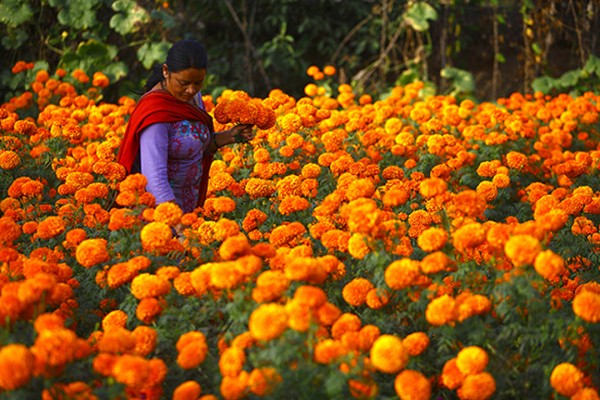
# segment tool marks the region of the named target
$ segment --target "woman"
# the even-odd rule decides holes
[[[211,116],[205,110],[200,91],[207,73],[208,60],[204,46],[195,40],[183,40],[174,44],[168,52],[166,61],[161,68],[155,70],[144,87],[144,93],[133,110],[116,160],[126,167],[128,173],[140,172],[148,179],[146,190],[155,196],[156,204],[171,201],[177,203],[185,213],[203,205],[206,195],[210,165],[217,149],[232,143],[249,141],[253,136],[252,125],[238,125],[229,130],[215,133]]]

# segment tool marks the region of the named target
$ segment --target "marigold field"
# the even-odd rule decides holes
[[[425,95],[421,81],[393,88],[380,99],[354,93],[352,86],[325,84],[336,70],[311,67],[304,97],[296,99],[277,89],[263,99],[238,90],[227,89],[219,97],[203,96],[219,131],[236,122],[255,123],[255,140],[220,150],[210,170],[209,196],[203,208],[185,214],[173,203],[156,205],[141,174],[127,176],[115,157],[136,98],[124,96],[115,103],[103,102],[102,91],[110,82],[102,72],[46,71],[21,61],[11,71],[23,79],[23,93],[0,107],[0,399],[350,399],[599,399],[600,379],[600,173],[600,95],[514,95],[491,102],[477,102],[444,95]],[[173,225],[184,225],[184,237],[173,237]]]

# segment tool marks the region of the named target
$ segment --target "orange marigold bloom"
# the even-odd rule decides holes
[[[229,347],[222,352],[218,363],[220,372],[222,376],[228,376],[235,377],[242,371],[244,364],[246,360],[246,356],[244,350],[240,348],[234,347]]]
[[[25,346],[21,344],[7,344],[0,349],[0,387],[4,390],[14,390],[27,384],[32,377],[34,368],[35,358],[32,352]]]
[[[282,296],[282,295],[288,288],[290,284],[290,280],[286,278],[284,272],[279,270],[266,270],[259,275],[256,280],[256,288],[252,291],[252,296],[255,301],[260,303],[261,302],[272,301]]]
[[[397,394],[401,400],[428,400],[431,396],[431,385],[428,379],[420,372],[413,370],[404,370],[397,375],[394,381],[394,387]]]
[[[125,385],[130,388],[138,389],[144,387],[150,375],[150,365],[148,360],[139,356],[126,354],[119,357],[114,364],[112,370],[112,375],[116,381]]]
[[[350,332],[358,332],[363,324],[360,319],[357,315],[350,313],[344,313],[339,316],[332,326],[331,331],[331,336],[335,339],[340,339],[345,333]]]
[[[445,362],[442,372],[441,379],[441,383],[448,388],[452,390],[456,389],[461,385],[465,378],[464,374],[459,370],[456,364],[456,358],[453,358]]]
[[[125,328],[128,318],[127,314],[121,310],[113,310],[106,315],[102,320],[102,328],[105,332],[113,328]]]
[[[21,164],[21,159],[18,153],[14,151],[10,150],[0,150],[0,168],[7,170],[11,170],[17,167]]]
[[[135,342],[134,354],[142,356],[146,356],[152,352],[155,348],[157,343],[158,335],[157,331],[153,328],[141,325],[135,328],[132,332]]]
[[[339,340],[329,339],[325,339],[320,341],[315,345],[313,359],[314,357],[315,362],[322,364],[329,364],[336,361],[347,353],[347,350],[343,344]]]
[[[91,239],[84,239],[77,247],[75,256],[80,265],[84,266],[85,268],[89,268],[98,264],[108,261],[110,258],[107,248],[107,241],[102,238],[95,238]]]
[[[510,151],[506,156],[506,163],[509,168],[514,169],[521,170],[528,165],[528,160],[526,155],[522,153],[514,151]]]
[[[143,248],[150,251],[162,248],[167,245],[172,238],[173,234],[170,226],[163,222],[150,222],[141,229],[140,236]]]
[[[453,262],[450,257],[441,251],[436,251],[425,256],[421,261],[420,264],[421,271],[425,274],[432,274],[444,271],[450,269],[453,264]]]
[[[542,247],[538,239],[528,234],[517,234],[519,235],[514,235],[509,238],[504,247],[505,254],[510,259],[514,266],[523,266],[529,264],[534,264],[536,256],[542,251]]]
[[[486,367],[489,359],[486,351],[478,346],[469,346],[460,350],[456,358],[456,364],[459,370],[465,375],[477,374],[483,371]]]
[[[406,349],[410,356],[416,356],[422,353],[429,346],[430,340],[425,332],[415,332],[406,336],[402,341]]]
[[[593,388],[589,387],[584,387],[576,392],[572,397],[571,395],[571,400],[598,400],[600,399],[600,395],[599,395],[597,390]]]
[[[136,317],[144,323],[149,324],[153,322],[155,318],[161,314],[165,306],[156,298],[151,297],[142,299],[138,304],[136,308]]]
[[[584,375],[582,371],[574,365],[570,363],[561,363],[554,367],[550,377],[550,385],[560,394],[567,397],[573,396],[576,392],[584,387]]]
[[[479,373],[466,376],[462,384],[458,389],[457,392],[459,399],[464,400],[485,400],[491,398],[496,390],[496,382],[492,375],[487,372],[481,372]]]
[[[289,195],[282,199],[280,203],[278,208],[279,212],[283,215],[289,215],[295,212],[302,211],[308,209],[310,205],[309,201],[305,198],[300,196],[294,195]]]
[[[282,378],[275,368],[267,367],[255,368],[250,372],[248,385],[250,392],[260,397],[263,397],[271,394],[274,389],[282,380]]]
[[[49,239],[58,235],[62,233],[66,230],[66,224],[62,217],[58,216],[49,216],[43,220],[38,224],[37,231],[38,236],[42,239]]]
[[[534,261],[534,268],[540,275],[546,279],[551,281],[555,281],[565,270],[565,262],[563,258],[559,255],[548,249],[543,251],[539,252]]]
[[[131,292],[134,297],[140,300],[146,298],[163,296],[169,293],[171,289],[171,285],[168,279],[166,278],[148,273],[142,273],[134,278],[131,284]]]
[[[234,377],[228,376],[223,377],[221,381],[220,387],[220,391],[223,399],[228,400],[238,400],[243,398],[247,395],[249,380],[249,376],[248,372],[244,370],[238,375]]]
[[[446,324],[455,320],[457,316],[455,307],[456,303],[454,298],[446,294],[432,300],[428,305],[426,309],[426,319],[431,325],[438,326]]]
[[[251,313],[248,324],[250,332],[255,339],[267,341],[278,338],[287,328],[288,317],[284,306],[276,303],[269,303],[265,304],[262,304]]]
[[[442,194],[447,191],[447,183],[444,179],[438,178],[428,178],[420,182],[419,187],[419,193],[426,199],[434,197]]]
[[[129,264],[125,262],[121,263],[118,263],[111,266],[106,273],[106,279],[108,286],[112,288],[116,288],[121,286],[129,282],[136,276],[137,272],[135,269],[131,268]]]
[[[572,304],[573,312],[582,319],[590,323],[596,323],[600,322],[600,292],[596,292],[591,290],[582,290],[574,296]]]
[[[456,249],[461,252],[465,252],[467,249],[476,247],[484,242],[486,237],[486,233],[485,229],[483,225],[479,223],[469,223],[464,225],[459,228],[452,234],[453,244]]]
[[[10,245],[14,240],[18,239],[21,234],[21,228],[12,218],[7,216],[2,216],[4,217],[0,217],[0,244],[5,245]]]
[[[368,280],[364,278],[356,278],[351,281],[345,285],[342,291],[342,295],[345,301],[349,304],[353,306],[360,306],[366,303],[367,295],[375,286]]]
[[[435,227],[429,227],[420,234],[417,238],[417,243],[421,249],[427,252],[432,252],[441,249],[447,242],[448,238],[448,234],[444,229]]]
[[[378,337],[373,344],[370,351],[370,357],[372,365],[378,370],[385,373],[396,373],[403,369],[408,362],[410,357],[402,342],[402,340],[394,335],[385,334]]]
[[[421,274],[420,273],[420,265],[419,261],[406,258],[402,258],[402,259],[394,261],[386,268],[384,275],[385,282],[391,289],[400,290],[408,287],[416,283]]]
[[[174,390],[172,400],[196,400],[200,398],[201,388],[200,384],[195,381],[189,380],[178,385]]]
[[[175,226],[180,222],[183,212],[180,207],[176,203],[170,202],[166,202],[159,204],[155,207],[153,216],[155,222],[161,222],[166,224],[170,226]]]
[[[410,198],[410,192],[403,188],[392,187],[387,191],[383,194],[382,201],[385,206],[392,207],[396,207],[405,204]]]

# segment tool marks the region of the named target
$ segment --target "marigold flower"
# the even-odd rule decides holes
[[[468,249],[473,248],[481,244],[485,241],[486,235],[485,229],[483,225],[479,223],[474,222],[462,226],[452,233],[452,238],[454,247],[460,252],[464,252]]]
[[[171,202],[164,202],[156,206],[154,212],[154,221],[164,223],[170,226],[174,226],[178,224],[183,216],[183,212],[179,206],[175,203]]]
[[[244,370],[239,375],[234,377],[228,376],[223,377],[221,381],[220,387],[220,391],[223,399],[228,400],[238,400],[242,398],[247,395],[249,380],[249,376],[248,372]]]
[[[448,295],[446,294],[432,300],[428,305],[426,309],[426,319],[431,325],[440,326],[453,321],[456,319],[455,299]]]
[[[565,270],[565,262],[563,258],[559,255],[550,250],[544,250],[538,253],[534,261],[534,267],[536,271],[543,277],[548,280],[553,281],[557,279]]]
[[[427,252],[433,252],[442,248],[446,243],[448,239],[448,234],[444,229],[435,227],[430,227],[423,231],[417,238],[417,243],[421,249]]]
[[[402,341],[406,350],[410,356],[416,356],[422,353],[429,346],[430,340],[428,336],[425,332],[415,332],[406,336]]]
[[[401,339],[393,335],[385,334],[378,337],[373,344],[370,351],[370,357],[372,365],[378,370],[385,373],[397,373],[405,367],[409,360],[409,355],[404,346]]]
[[[38,236],[42,239],[49,239],[58,235],[62,233],[66,230],[66,224],[62,217],[58,216],[49,216],[43,220],[38,224],[37,231]]]
[[[256,279],[256,288],[253,290],[252,295],[253,299],[257,302],[263,302],[272,301],[280,297],[288,288],[290,284],[290,280],[286,278],[284,272],[279,270],[268,270],[261,273]]]
[[[487,372],[481,372],[479,373],[466,376],[462,384],[458,389],[457,392],[459,399],[464,400],[485,400],[491,398],[496,390],[496,382],[492,375]]]
[[[112,375],[116,381],[125,385],[130,388],[141,388],[146,384],[151,372],[149,362],[147,359],[134,355],[126,354],[119,357],[115,362],[112,369]]]
[[[374,288],[374,285],[368,280],[364,278],[356,278],[351,281],[345,285],[342,291],[342,295],[345,301],[349,304],[353,306],[359,306],[365,304],[369,291]]]
[[[590,323],[596,323],[600,322],[600,292],[596,292],[589,290],[583,290],[578,293],[575,296],[572,303],[573,312],[582,319]]]
[[[394,386],[396,393],[401,400],[428,400],[431,396],[431,385],[428,379],[420,372],[413,370],[404,370],[395,377]]]
[[[347,353],[347,351],[345,347],[340,341],[332,339],[325,339],[320,341],[315,345],[313,359],[314,357],[315,362],[322,364],[329,364],[334,362]]]
[[[572,397],[571,395],[571,400],[596,400],[600,399],[600,395],[599,395],[597,390],[593,388],[589,387],[584,387],[576,392]]]
[[[276,339],[283,334],[287,327],[288,317],[284,306],[276,303],[266,303],[260,305],[251,313],[248,324],[250,332],[255,339],[265,341]]]
[[[161,314],[164,308],[164,306],[159,299],[152,297],[147,298],[143,298],[138,304],[136,308],[136,317],[144,323],[149,324],[153,322],[157,316]]]
[[[77,247],[75,256],[80,265],[84,266],[86,268],[90,268],[98,264],[108,261],[110,258],[107,247],[107,241],[102,238],[95,238],[91,239],[84,239]]]
[[[174,390],[172,400],[196,400],[200,398],[201,391],[201,387],[199,383],[195,381],[189,380],[178,385]]]
[[[178,351],[177,364],[184,369],[192,369],[198,367],[205,359],[208,352],[208,347],[204,335],[200,332],[195,332],[191,333],[189,332],[181,336],[176,345]]]
[[[505,254],[516,267],[523,266],[529,264],[534,264],[536,256],[542,251],[542,247],[538,239],[528,234],[518,234],[510,237],[504,247]]]
[[[0,349],[0,387],[4,390],[14,390],[27,384],[32,377],[34,368],[35,358],[32,352],[25,346],[21,344],[7,344]]]
[[[461,372],[465,375],[476,374],[482,372],[486,368],[488,361],[488,356],[484,349],[477,346],[469,346],[460,350],[456,358],[456,365]]]
[[[459,387],[465,379],[465,375],[459,370],[456,364],[456,358],[453,358],[445,362],[442,372],[441,379],[441,383],[446,387],[453,390]]]
[[[394,261],[386,268],[384,275],[385,282],[391,289],[400,290],[408,287],[416,283],[418,278],[421,276],[420,271],[420,265],[419,261],[414,260],[407,258],[402,258],[402,259]]]
[[[125,328],[128,318],[127,314],[121,310],[113,310],[105,316],[102,320],[102,328],[105,332],[113,328]]]
[[[173,237],[172,229],[166,223],[162,222],[150,222],[141,229],[140,236],[143,248],[150,251],[160,249],[166,246]]]
[[[6,170],[11,170],[17,167],[21,164],[21,159],[18,153],[14,151],[10,150],[0,150],[0,168]]]
[[[244,350],[240,348],[233,347],[229,347],[222,352],[219,361],[219,368],[222,376],[230,376],[235,377],[242,371],[244,364],[246,360],[246,356]]]
[[[157,343],[158,335],[157,331],[154,328],[141,325],[135,328],[132,332],[132,336],[134,337],[135,341],[134,354],[141,356],[146,356],[152,352],[155,348]]]
[[[171,289],[171,284],[166,278],[148,273],[143,273],[138,275],[132,280],[131,287],[131,292],[134,297],[139,300],[152,297],[157,297],[165,295],[169,293]]]

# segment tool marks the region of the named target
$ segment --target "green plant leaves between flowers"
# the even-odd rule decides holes
[[[58,20],[61,25],[68,26],[69,28],[81,30],[82,29],[87,29],[97,24],[96,11],[100,4],[99,0],[80,1],[56,0],[49,0],[49,5],[59,10],[58,16]]]
[[[13,28],[17,27],[30,19],[33,15],[33,11],[28,3],[20,0],[7,0],[0,2],[0,22],[4,23],[9,27]]]
[[[120,34],[125,35],[135,32],[140,28],[140,25],[150,22],[150,16],[147,11],[132,0],[117,0],[112,5],[112,10],[119,12],[111,17],[110,22],[110,27]]]
[[[415,30],[421,32],[427,31],[429,28],[429,24],[428,20],[436,20],[438,17],[436,10],[430,5],[424,2],[417,2],[410,6],[404,15],[404,21],[409,25]]]
[[[140,47],[137,53],[138,58],[145,68],[149,69],[156,63],[161,62],[165,59],[169,48],[170,48],[170,44],[166,42],[158,42],[154,43],[146,43]]]

